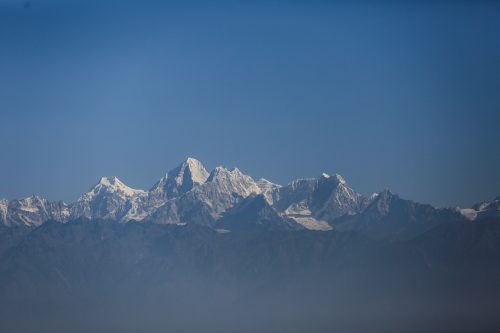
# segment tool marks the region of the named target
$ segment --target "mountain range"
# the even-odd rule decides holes
[[[256,227],[262,229],[304,229],[324,231],[331,230],[364,230],[381,237],[411,237],[448,221],[476,220],[500,214],[500,196],[490,202],[479,203],[470,208],[438,208],[403,199],[386,189],[365,197],[351,188],[341,175],[322,173],[318,178],[298,179],[286,185],[277,185],[265,179],[255,180],[237,168],[229,169],[219,166],[210,172],[195,158],[187,158],[184,162],[167,173],[148,191],[131,188],[116,177],[103,177],[89,190],[72,203],[52,202],[38,196],[17,200],[0,199],[0,224],[7,226],[18,226],[37,227],[50,220],[65,223],[78,219],[104,219],[119,223],[135,222],[165,224],[196,224],[226,230]]]
[[[209,172],[195,159],[189,158],[164,176],[147,191],[131,188],[115,177],[104,177],[73,203],[51,202],[37,196],[16,200],[0,200],[0,330],[8,332],[248,332],[468,332],[500,332],[500,197],[465,208],[437,208],[401,198],[387,189],[365,196],[354,191],[341,175],[324,173],[315,178],[295,180],[286,185],[275,184],[265,179],[255,180],[237,168],[229,169],[220,166]]]

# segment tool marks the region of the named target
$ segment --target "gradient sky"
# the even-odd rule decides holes
[[[146,188],[189,155],[198,158],[210,169],[218,165],[237,166],[250,175],[285,184],[294,178],[316,176],[324,171],[341,173],[355,190],[367,194],[387,187],[404,197],[441,206],[468,205],[500,195],[500,1],[256,1],[252,2],[218,1],[102,1],[2,0],[0,6],[0,197],[17,198],[37,193],[53,200],[73,201],[103,175],[116,175],[131,187]]]

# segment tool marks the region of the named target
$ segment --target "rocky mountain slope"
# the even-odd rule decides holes
[[[230,169],[220,166],[208,172],[199,161],[189,158],[164,176],[148,191],[130,188],[116,177],[103,177],[74,203],[51,202],[36,196],[18,200],[0,200],[0,330],[11,332],[208,332],[477,332],[499,332],[498,309],[500,305],[500,230],[499,199],[478,204],[469,209],[439,208],[403,199],[387,189],[366,197],[352,189],[341,175],[323,173],[318,178],[300,179],[282,186],[263,179],[255,180],[236,168]]]
[[[348,186],[344,178],[338,174],[331,175],[324,173],[317,178],[299,179],[282,186],[263,179],[255,180],[237,168],[229,169],[219,165],[209,173],[200,161],[190,157],[167,173],[148,191],[130,188],[116,177],[102,177],[97,184],[73,203],[51,202],[36,196],[19,200],[0,200],[0,224],[7,226],[21,225],[31,227],[39,226],[49,220],[65,223],[80,218],[91,219],[104,219],[118,223],[126,223],[132,221],[161,224],[196,224],[225,229],[229,231],[251,225],[261,228],[305,229],[323,231],[334,230],[363,230],[376,237],[409,238],[444,222],[480,219],[499,215],[499,197],[491,202],[478,204],[469,209],[439,209],[400,198],[389,191],[384,191],[365,197]],[[249,218],[255,219],[254,224],[250,223]]]

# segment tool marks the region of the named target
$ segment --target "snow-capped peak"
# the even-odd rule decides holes
[[[88,218],[100,218],[120,220],[125,216],[127,220],[133,219],[140,220],[140,218],[136,218],[138,208],[143,199],[147,198],[147,192],[129,187],[116,177],[102,177],[97,184],[86,193],[81,196],[75,203],[71,204],[71,218],[85,217]]]
[[[216,167],[211,171],[211,172],[207,180],[209,182],[213,181],[214,180],[221,175],[229,173],[230,171],[223,166],[221,165]]]
[[[6,200],[0,199],[0,224],[12,226],[15,225],[38,226],[50,219],[62,222],[66,221],[69,214],[68,206],[62,202],[50,202],[39,196],[33,195],[22,199]]]
[[[93,196],[104,192],[109,193],[119,193],[124,195],[130,197],[141,195],[145,195],[147,193],[142,190],[134,189],[126,185],[120,180],[116,177],[101,177],[99,181],[87,194]]]
[[[387,188],[384,189],[384,190],[379,193],[378,194],[374,199],[375,206],[377,210],[380,214],[385,215],[389,212],[390,206],[390,204],[394,196],[392,192]]]
[[[281,185],[277,184],[274,183],[264,178],[260,178],[260,179],[256,181],[257,186],[263,191],[271,190],[282,187]]]
[[[238,168],[228,169],[222,166],[217,166],[210,174],[207,180],[207,183],[217,183],[220,190],[229,193],[237,193],[242,196],[246,197],[251,194],[260,194],[262,191],[257,185],[255,181],[249,176],[242,173]]]
[[[151,196],[154,200],[156,205],[161,204],[164,200],[181,195],[189,191],[195,187],[205,183],[209,175],[201,162],[193,158],[189,157],[182,163],[175,168],[169,171],[166,176],[162,177],[153,187],[150,191]]]
[[[218,180],[234,180],[243,178],[247,178],[251,179],[252,178],[244,174],[237,168],[228,169],[223,166],[217,166],[210,174],[207,180],[208,182],[212,182]]]
[[[101,177],[98,183],[104,186],[111,186],[112,184],[121,183],[121,181],[116,177]]]
[[[342,176],[338,174],[334,174],[333,176],[338,182],[339,183],[343,185],[346,185],[346,181],[345,180]]]
[[[273,192],[277,190],[283,186],[274,183],[264,178],[260,178],[256,183],[257,187],[261,190],[261,192],[268,203],[268,204],[272,205],[273,203]]]
[[[179,182],[182,183],[182,179],[186,170],[189,170],[190,176],[193,182],[200,184],[204,183],[208,179],[209,174],[206,170],[201,162],[194,158],[188,157],[185,162],[181,164],[178,168],[180,168],[180,172],[177,176],[176,181],[179,185]]]
[[[323,172],[321,175],[322,178],[329,179],[331,176],[328,174]]]
[[[46,201],[45,199],[39,196],[35,195],[32,195],[30,196],[20,200],[19,201],[27,205],[33,205],[37,203],[42,203]]]

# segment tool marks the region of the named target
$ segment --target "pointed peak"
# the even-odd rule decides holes
[[[191,157],[187,157],[185,161],[184,162],[184,163],[192,165],[193,164],[203,164],[200,161],[195,158]]]
[[[221,165],[217,166],[211,171],[207,181],[212,181],[222,174],[225,174],[230,172],[228,169]]]
[[[20,201],[29,203],[30,204],[36,202],[42,202],[46,200],[44,198],[34,194],[30,196],[20,200]]]
[[[192,157],[188,157],[178,166],[181,167],[186,166],[190,168],[204,168],[203,164],[198,160]]]
[[[189,156],[188,158],[178,165],[178,166],[171,170],[152,187],[150,191],[164,198],[171,198],[185,193],[197,186],[205,183],[209,175],[201,162]]]
[[[264,192],[271,191],[274,189],[282,187],[281,185],[277,184],[274,183],[264,178],[260,178],[260,179],[256,181],[256,185]]]
[[[337,173],[333,175],[333,178],[337,180],[338,182],[339,183],[345,185],[346,183],[345,179],[339,174],[337,174]]]
[[[177,167],[168,173],[167,178],[175,179],[176,183],[180,185],[185,181],[185,176],[188,176],[188,178],[191,178],[192,182],[200,184],[205,182],[208,177],[208,173],[201,162],[194,158],[189,157]],[[185,173],[188,171],[188,174]]]
[[[243,173],[240,169],[236,168],[228,169],[223,166],[217,166],[210,174],[209,178],[208,178],[207,182],[221,182],[226,184],[230,183],[234,185],[237,184],[246,184],[245,187],[251,186],[254,192],[260,192],[260,190],[253,178]]]
[[[367,211],[374,212],[380,216],[384,216],[388,214],[391,206],[395,197],[389,189],[385,188],[384,190],[377,193],[373,193],[370,197],[371,201],[370,205],[367,207]]]
[[[202,165],[202,163],[197,159],[193,157],[190,156],[186,158],[177,166],[188,165]]]
[[[389,200],[394,197],[395,197],[394,192],[393,194],[389,188],[385,188],[385,189],[379,192],[378,192],[376,196],[373,195],[371,196],[374,196],[374,199],[379,200]]]
[[[100,178],[98,183],[96,185],[110,186],[118,184],[123,184],[117,177],[113,176],[114,177],[109,177],[105,176]]]
[[[380,194],[387,195],[393,195],[393,194],[389,188],[387,187],[385,188],[384,189],[384,190],[380,192]]]
[[[219,176],[226,175],[230,177],[249,177],[243,173],[240,169],[236,167],[229,169],[221,165],[220,165],[215,168],[212,171],[209,176],[208,180],[210,181]]]
[[[229,170],[222,165],[218,165],[220,166],[216,166],[212,172],[216,171],[215,172],[227,171]]]
[[[123,183],[121,180],[114,176],[110,177],[105,176],[100,178],[98,183],[89,191],[95,193],[99,193],[103,191],[114,193],[115,192],[121,192],[126,195],[129,196],[145,193],[143,190],[139,190],[131,188]]]
[[[260,186],[265,186],[280,187],[280,185],[272,182],[265,178],[261,178],[256,181],[256,183]]]
[[[330,182],[331,181],[335,182],[339,184],[345,185],[347,184],[344,178],[339,174],[335,173],[336,174],[331,175],[325,172],[322,172],[319,178],[320,181],[326,181]]]

